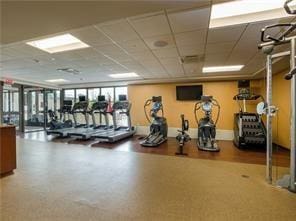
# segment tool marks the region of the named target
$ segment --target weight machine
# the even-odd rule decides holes
[[[296,23],[287,23],[283,24],[276,24],[267,26],[261,30],[261,44],[257,47],[262,50],[267,56],[266,67],[267,72],[266,103],[259,103],[257,107],[258,113],[262,114],[266,114],[267,118],[267,126],[266,130],[267,138],[267,145],[266,160],[267,164],[266,173],[266,178],[269,183],[272,183],[272,121],[272,117],[276,114],[277,108],[272,105],[272,64],[273,60],[288,56],[290,57],[290,72],[284,76],[286,80],[291,80],[291,121],[290,132],[291,136],[290,141],[291,141],[290,158],[290,174],[283,176],[283,178],[277,181],[276,184],[281,187],[286,188],[292,192],[296,192],[296,96],[296,75],[295,77],[296,69],[295,53],[296,45],[296,36],[291,36],[291,34],[296,28]],[[278,36],[266,35],[267,31],[278,27],[286,28],[286,30]],[[290,44],[290,50],[288,51],[277,53],[273,53],[273,50],[277,45]],[[294,0],[287,0],[284,5],[285,10],[289,14],[296,14],[296,11],[291,9],[288,4]]]

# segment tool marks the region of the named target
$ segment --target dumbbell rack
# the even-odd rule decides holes
[[[240,112],[242,113],[236,113],[234,116],[234,143],[238,148],[255,147],[265,147],[266,145],[266,130],[264,124],[259,117],[258,114],[252,113]]]

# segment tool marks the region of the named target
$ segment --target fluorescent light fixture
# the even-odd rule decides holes
[[[245,66],[243,65],[234,65],[230,66],[217,66],[207,67],[203,67],[203,73],[207,73],[222,72],[241,71],[240,70]]]
[[[34,47],[50,53],[54,53],[72,50],[80,49],[89,47],[90,46],[86,44],[70,34],[62,34],[64,35],[60,35],[53,37],[47,38],[29,42],[25,43],[27,44]]]
[[[224,3],[216,4],[212,5],[211,15],[210,28],[213,28],[226,26],[247,23],[280,18],[289,16],[283,8],[283,6],[286,0],[235,0],[237,1],[232,1]],[[293,8],[296,4],[295,2],[289,4]]]
[[[48,80],[44,80],[47,82],[52,83],[59,83],[68,82],[68,80],[62,79],[52,79]]]
[[[128,78],[139,77],[139,75],[133,72],[129,72],[131,73],[124,73],[112,74],[108,75],[112,78]]]

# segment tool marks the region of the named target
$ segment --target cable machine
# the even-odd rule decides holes
[[[296,36],[289,36],[296,28],[296,23],[287,23],[283,24],[276,24],[268,26],[261,30],[261,44],[257,47],[262,50],[267,56],[266,67],[267,73],[266,80],[267,78],[266,95],[266,103],[260,103],[257,107],[258,112],[262,114],[266,114],[267,118],[267,143],[266,160],[267,164],[266,173],[266,178],[269,183],[272,183],[272,117],[276,114],[277,108],[272,105],[272,62],[277,59],[288,56],[290,57],[290,72],[285,75],[285,79],[291,81],[291,118],[290,133],[291,137],[290,139],[291,143],[290,156],[290,173],[282,178],[276,182],[276,185],[287,189],[293,192],[296,192],[296,96],[296,77],[295,54]],[[273,53],[273,50],[277,45],[290,44],[290,50],[288,51],[277,53]],[[279,27],[286,28],[286,30],[278,36],[273,36],[265,34],[272,29]],[[288,14],[296,14],[296,11],[291,9],[288,4],[293,0],[286,0],[284,7]]]

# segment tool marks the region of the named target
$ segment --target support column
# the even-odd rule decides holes
[[[266,76],[267,84],[266,91],[267,111],[267,125],[266,129],[267,133],[267,140],[266,159],[266,176],[267,182],[271,184],[272,182],[272,166],[273,168],[272,161],[272,114],[269,107],[272,105],[272,57],[271,55],[267,55],[267,61],[266,65],[267,77]]]
[[[291,132],[291,138],[290,161],[290,180],[289,189],[294,192],[296,192],[296,183],[295,185],[296,179],[296,129],[296,76],[294,75],[291,80],[291,128],[290,134]],[[295,67],[295,54],[296,40],[294,37],[291,41],[291,50],[290,67],[292,71]]]
[[[4,85],[2,81],[0,81],[0,124],[4,123],[3,122],[3,107],[4,109],[3,104],[3,85]]]
[[[20,85],[19,90],[19,120],[20,118],[19,127],[19,131],[23,133],[24,131],[25,133],[25,111],[24,107],[25,105],[24,98],[25,100],[24,95],[24,86],[22,85]]]

